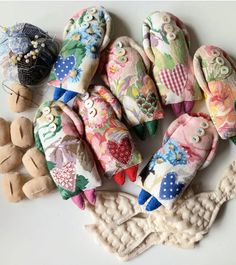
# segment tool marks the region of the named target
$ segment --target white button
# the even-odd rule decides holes
[[[81,27],[86,29],[87,28],[89,27],[89,23],[87,22],[83,22],[81,25]]]
[[[123,45],[120,41],[115,44],[116,48],[122,48],[123,46]]]
[[[200,137],[196,135],[192,137],[192,142],[194,143],[198,143],[200,141]]]
[[[119,58],[120,62],[124,63],[128,61],[128,60],[127,56],[122,56],[120,57]]]
[[[199,137],[204,135],[205,134],[205,130],[203,128],[199,128],[198,130],[197,128],[197,134]]]
[[[97,113],[96,109],[93,108],[89,110],[88,113],[89,117],[95,117]]]
[[[96,13],[97,12],[96,8],[92,8],[88,10],[88,13],[92,14],[92,15]]]
[[[171,19],[171,17],[167,14],[163,14],[162,19],[163,23],[170,23]]]
[[[176,35],[172,32],[171,32],[167,34],[167,39],[170,40],[175,40],[176,39]]]
[[[205,129],[209,127],[209,124],[206,122],[202,122],[200,125],[201,127]]]
[[[221,57],[217,57],[216,59],[216,63],[220,65],[224,65],[224,59]]]
[[[85,107],[88,109],[92,108],[92,107],[94,104],[93,100],[91,99],[87,99],[85,102]]]
[[[222,66],[220,70],[221,72],[221,74],[226,75],[229,73],[229,68],[226,66]]]
[[[120,49],[116,49],[114,53],[114,54],[118,56],[122,56],[126,54],[126,52],[124,48],[118,48]]]
[[[85,93],[81,95],[80,94],[80,98],[84,101],[88,99],[89,97],[89,93],[87,92]]]
[[[52,114],[48,114],[46,117],[46,118],[48,122],[52,122],[54,120],[54,116]]]
[[[169,24],[165,24],[164,26],[164,30],[169,33],[169,32],[173,32],[174,31],[174,27],[173,26]]]
[[[94,17],[90,14],[88,14],[84,16],[84,21],[87,22],[91,21],[93,18]]]
[[[215,58],[216,57],[220,56],[220,51],[216,49],[215,48],[212,52],[212,54]]]
[[[51,111],[49,107],[45,107],[44,109],[43,107],[43,114],[46,115],[50,113]]]
[[[57,128],[56,124],[55,123],[51,123],[49,126],[49,130],[52,132],[55,132]]]

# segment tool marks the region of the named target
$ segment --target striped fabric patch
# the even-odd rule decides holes
[[[178,96],[182,94],[184,91],[185,86],[187,82],[187,73],[183,64],[177,64],[174,69],[167,69],[161,70],[159,74],[159,78],[162,84],[164,85],[174,93],[178,95]]]

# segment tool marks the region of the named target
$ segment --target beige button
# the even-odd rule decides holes
[[[209,124],[207,122],[203,122],[200,124],[201,128],[204,128],[205,129],[209,127]]]
[[[176,35],[172,32],[171,32],[167,34],[167,39],[170,40],[175,40],[176,39]]]
[[[220,65],[224,65],[224,63],[225,63],[223,58],[221,57],[217,57],[216,59],[216,63]]]
[[[205,130],[203,128],[199,128],[198,130],[197,128],[197,136],[200,136],[198,137],[205,135]]]
[[[49,130],[52,132],[55,132],[57,128],[56,124],[55,123],[51,123],[49,126]]]
[[[165,24],[164,26],[164,30],[168,33],[169,33],[174,31],[174,27],[173,26],[169,24]]]
[[[87,99],[85,102],[85,107],[88,109],[92,108],[92,107],[94,104],[93,100],[91,99]]]
[[[115,44],[116,48],[122,48],[123,46],[121,42],[120,41]]]
[[[49,107],[44,107],[43,109],[43,113],[44,115],[48,115],[51,111]]]
[[[97,12],[97,9],[96,8],[92,8],[88,10],[88,14],[89,13],[93,15]]]
[[[95,117],[97,113],[97,112],[95,108],[93,108],[89,110],[88,113],[89,117]]]
[[[120,62],[124,63],[128,61],[128,60],[127,56],[122,56],[120,57],[119,58]]]
[[[89,93],[87,92],[83,94],[79,97],[84,101],[86,101],[89,97]]]
[[[223,66],[220,68],[221,74],[226,75],[228,74],[230,70],[229,69],[227,66]]]
[[[192,142],[194,143],[198,143],[200,141],[200,137],[196,135],[195,134],[192,138]]]
[[[84,20],[85,22],[89,22],[89,21],[93,20],[93,16],[90,14],[88,14],[84,16]]]
[[[46,117],[47,121],[49,122],[53,122],[54,118],[55,117],[51,114],[48,114]]]
[[[163,23],[170,23],[171,19],[171,18],[168,14],[164,13],[162,16],[162,19]]]
[[[212,56],[217,57],[221,56],[220,55],[220,51],[216,49],[212,50]]]
[[[87,22],[83,22],[81,25],[81,27],[86,29],[87,28],[88,28],[90,24]]]
[[[120,49],[116,49],[114,53],[116,54],[114,55],[121,56],[122,56],[126,54],[126,52],[124,48],[118,48]]]

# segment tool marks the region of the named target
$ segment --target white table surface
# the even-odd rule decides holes
[[[95,264],[100,265],[121,263],[116,257],[105,251],[102,247],[95,244],[91,235],[86,232],[83,226],[94,221],[88,212],[79,210],[69,201],[63,201],[57,192],[38,200],[30,201],[25,200],[17,204],[7,203],[3,198],[2,191],[0,191],[0,265],[74,265]],[[38,26],[61,39],[63,28],[69,17],[76,11],[84,7],[92,5],[103,5],[111,14],[113,21],[113,37],[124,35],[131,36],[141,44],[141,23],[151,11],[160,10],[172,12],[186,23],[190,32],[192,43],[191,50],[192,54],[201,44],[213,44],[223,48],[236,58],[236,35],[235,31],[236,19],[236,3],[210,2],[104,2],[26,2],[10,2],[6,3],[0,2],[0,24],[11,25],[17,22],[29,22]],[[227,203],[220,213],[210,232],[194,249],[184,250],[173,247],[155,246],[137,258],[128,263],[132,264],[169,265],[173,264],[210,265],[208,264],[220,265],[224,264],[231,265],[235,264],[236,250],[236,199]],[[236,148],[233,144],[226,141],[220,141],[218,152],[212,164],[206,169],[200,172],[195,179],[195,183],[201,183],[203,190],[213,189],[223,174],[225,167],[236,157]],[[166,118],[161,124],[157,136],[142,142],[134,138],[145,159],[144,164],[148,161],[152,153],[159,148],[163,133],[173,118],[171,112],[167,111]],[[0,89],[0,115],[10,120],[17,116],[9,112],[6,102],[7,94]],[[138,188],[128,182],[122,190],[138,195]],[[104,188],[117,190],[121,189],[111,181],[105,183]],[[44,99],[50,99],[52,91],[44,88]],[[203,103],[197,105],[195,111],[204,108]],[[32,117],[35,110],[23,114]]]

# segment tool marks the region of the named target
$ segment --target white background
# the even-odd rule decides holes
[[[23,201],[17,204],[10,204],[5,201],[0,190],[0,265],[58,265],[95,264],[99,265],[110,264],[120,264],[121,262],[101,247],[94,243],[92,237],[85,230],[83,226],[93,221],[89,213],[79,210],[69,201],[63,201],[57,192],[38,200],[32,201]],[[142,22],[149,13],[156,10],[160,10],[172,12],[187,24],[191,36],[192,44],[191,50],[192,54],[201,44],[213,44],[223,48],[236,58],[236,35],[235,31],[236,19],[236,3],[222,2],[107,2],[100,3],[96,1],[95,5],[103,5],[111,14],[113,21],[113,38],[122,35],[127,35],[132,37],[141,44],[142,35],[141,30]],[[177,265],[181,264],[202,265],[209,264],[220,265],[224,264],[231,265],[235,264],[236,250],[236,200],[227,203],[221,211],[209,234],[194,249],[184,250],[172,247],[155,246],[137,258],[129,262],[130,264],[169,265],[173,264]],[[88,2],[42,2],[6,3],[0,2],[0,24],[11,25],[17,22],[29,22],[36,25],[60,38],[65,24],[72,14],[84,7],[95,4]],[[202,183],[202,190],[214,189],[223,173],[226,166],[236,157],[236,146],[226,141],[220,141],[218,152],[216,158],[208,168],[200,172],[195,179],[196,183]],[[167,110],[166,119],[161,124],[157,136],[142,142],[135,139],[145,159],[145,164],[153,153],[159,148],[163,133],[173,118],[172,114]],[[16,116],[9,112],[6,102],[7,94],[0,89],[0,115],[10,120]],[[128,182],[122,189],[133,194],[138,194],[138,188]],[[111,181],[105,184],[105,188],[119,190],[118,186]],[[50,90],[45,89],[38,92],[44,92],[44,98],[50,99],[51,95]],[[23,115],[32,116],[35,110],[32,111]],[[199,103],[195,110],[200,110]]]

